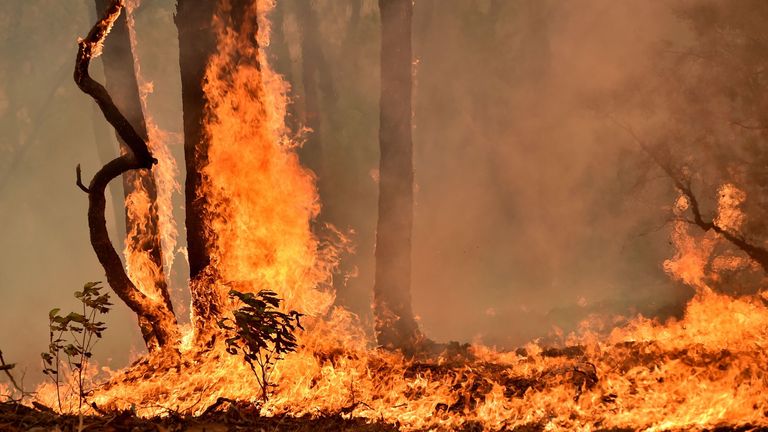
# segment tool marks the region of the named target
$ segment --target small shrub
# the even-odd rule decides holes
[[[102,294],[100,282],[90,282],[85,284],[82,291],[75,291],[74,296],[82,303],[82,313],[72,312],[64,316],[59,314],[60,308],[52,309],[49,313],[49,346],[48,351],[41,354],[43,360],[44,372],[55,383],[59,410],[62,410],[60,387],[60,369],[62,353],[66,358],[67,362],[76,379],[78,393],[79,411],[82,416],[82,407],[87,394],[84,381],[89,361],[92,356],[92,350],[106,329],[106,324],[97,320],[97,316],[108,313],[111,305],[108,293]]]
[[[217,323],[227,334],[226,342],[227,352],[233,355],[240,353],[253,372],[261,391],[261,396],[263,403],[268,400],[270,389],[276,386],[271,382],[271,376],[276,362],[283,358],[283,354],[295,351],[298,346],[295,335],[297,329],[303,330],[300,321],[301,314],[293,310],[285,313],[278,309],[281,300],[274,291],[262,290],[255,294],[231,290],[228,296],[241,302],[245,305],[234,311],[232,318],[224,318]]]

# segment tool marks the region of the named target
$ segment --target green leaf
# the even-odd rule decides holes
[[[69,321],[73,321],[77,323],[82,323],[80,324],[87,322],[87,318],[83,315],[75,312],[70,312],[66,317]]]

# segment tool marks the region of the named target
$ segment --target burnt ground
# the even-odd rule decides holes
[[[242,407],[233,407],[227,410],[208,413],[198,417],[185,417],[171,414],[161,418],[138,418],[130,412],[110,413],[94,416],[85,416],[83,420],[83,431],[91,431],[120,432],[125,431],[136,432],[151,431],[164,432],[187,431],[214,432],[239,431],[280,432],[286,431],[319,432],[346,431],[387,432],[399,430],[395,425],[369,424],[362,420],[343,418],[341,414],[316,418],[272,417],[260,417]],[[79,418],[74,415],[58,415],[44,408],[30,407],[13,403],[1,403],[0,408],[0,432],[31,431],[57,431],[66,432],[78,430]]]
[[[400,430],[398,425],[379,422],[370,423],[361,418],[349,418],[357,404],[332,413],[324,412],[314,416],[298,417],[285,416],[261,417],[257,408],[251,404],[221,398],[202,415],[194,417],[169,410],[166,416],[154,418],[139,418],[132,411],[115,412],[93,407],[99,414],[83,417],[83,431],[150,431],[165,432],[188,431],[212,432],[239,431],[279,432],[287,431],[328,432],[334,431],[392,432]],[[583,390],[594,387],[599,379],[593,364],[585,361],[585,351],[583,346],[544,349],[540,356],[563,359],[563,365],[540,371],[529,376],[510,376],[504,373],[509,367],[488,363],[473,363],[473,371],[469,376],[463,366],[474,360],[466,345],[454,343],[444,347],[443,355],[448,361],[443,364],[436,364],[427,358],[413,361],[405,371],[406,376],[427,373],[435,379],[443,378],[461,384],[458,390],[463,396],[452,405],[439,404],[435,409],[460,415],[464,410],[473,409],[491,388],[479,376],[493,377],[494,381],[504,386],[506,397],[522,397],[530,388],[535,390],[554,385],[568,385],[573,389],[575,399],[579,399]],[[601,360],[623,372],[637,366],[651,366],[661,358],[672,358],[698,365],[716,365],[729,360],[733,353],[726,351],[703,354],[695,348],[671,352],[661,352],[655,344],[630,342],[616,345],[609,354],[610,358]],[[32,407],[12,402],[0,403],[0,432],[33,431],[49,431],[66,432],[78,430],[79,418],[73,415],[59,415],[44,405],[36,404]],[[712,429],[703,429],[707,432],[727,432],[768,431],[768,428],[745,425],[736,427],[725,425]],[[489,432],[536,432],[545,430],[544,424],[533,423]],[[457,432],[484,432],[482,424],[467,422]],[[641,425],[636,429],[602,428],[596,423],[594,432],[629,432],[646,429]],[[616,403],[616,394],[604,396],[603,402],[609,404]],[[455,432],[449,429],[436,429],[436,432]],[[333,361],[332,352],[326,360]]]
[[[226,410],[211,412],[198,417],[184,417],[171,414],[167,417],[146,419],[137,417],[130,412],[106,413],[96,416],[86,416],[83,420],[83,431],[128,432],[174,432],[178,431],[205,432],[251,431],[266,432],[394,432],[399,430],[397,425],[378,423],[368,423],[359,419],[349,419],[339,414],[311,418],[307,417],[261,417],[255,414],[245,406],[233,406]],[[58,415],[43,407],[30,407],[10,402],[0,403],[0,431],[4,432],[31,431],[42,432],[46,431],[69,432],[78,430],[79,418],[72,415]],[[720,427],[707,432],[731,432],[764,431],[768,432],[768,428],[758,428],[746,426],[736,428]],[[543,425],[532,424],[503,431],[516,432],[537,432],[545,430]],[[479,432],[484,431],[480,425],[469,424],[457,432]],[[633,429],[602,429],[595,432],[633,432]]]

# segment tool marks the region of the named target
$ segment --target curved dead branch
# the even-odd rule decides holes
[[[111,124],[132,152],[121,156],[107,163],[95,174],[88,187],[83,186],[79,165],[77,169],[77,185],[88,194],[89,201],[88,218],[91,244],[105,272],[109,284],[115,292],[139,318],[140,326],[150,349],[156,344],[157,347],[174,346],[178,343],[178,334],[175,317],[172,311],[162,303],[153,301],[138,289],[127,275],[119,256],[111,243],[106,225],[105,211],[106,203],[105,190],[109,182],[126,172],[135,169],[150,169],[157,161],[151,154],[147,145],[116,106],[105,88],[90,77],[88,70],[91,59],[99,55],[104,39],[124,6],[123,0],[113,0],[102,17],[93,27],[86,38],[80,40],[74,74],[74,79],[79,88],[95,100],[107,121]]]
[[[658,153],[637,136],[633,129],[621,123],[612,117],[611,119],[616,125],[626,131],[640,148],[659,166],[672,181],[675,186],[687,199],[693,219],[684,219],[689,223],[697,226],[704,231],[713,231],[720,235],[745,253],[753,260],[759,264],[765,273],[768,273],[768,250],[752,243],[739,234],[726,230],[719,226],[712,220],[705,219],[703,215],[697,198],[692,189],[690,176],[686,175],[682,168],[673,166],[671,160],[666,160]]]

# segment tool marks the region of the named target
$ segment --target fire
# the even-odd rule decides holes
[[[179,173],[175,160],[168,147],[171,142],[178,143],[180,140],[172,134],[161,129],[155,121],[148,106],[148,98],[153,92],[152,82],[146,81],[142,74],[138,53],[133,14],[134,10],[140,6],[141,0],[127,1],[126,10],[127,24],[134,61],[134,68],[139,86],[141,103],[149,137],[148,145],[150,150],[158,162],[152,170],[157,189],[156,201],[159,225],[158,229],[163,247],[163,257],[162,262],[167,275],[170,276],[175,256],[178,232],[173,214],[173,194],[181,191],[177,178]]]
[[[134,69],[139,88],[143,115],[148,135],[148,147],[158,162],[151,172],[156,186],[156,196],[153,202],[139,178],[134,179],[134,191],[124,200],[129,217],[137,222],[127,234],[128,238],[137,238],[144,239],[155,234],[148,226],[150,214],[157,214],[157,233],[163,246],[162,268],[149,256],[149,251],[141,249],[139,243],[127,241],[124,251],[128,273],[132,280],[137,281],[138,288],[146,295],[155,301],[162,302],[163,298],[157,287],[167,285],[173,264],[177,240],[177,231],[173,214],[172,194],[180,191],[180,186],[177,180],[178,172],[177,166],[168,146],[172,135],[160,129],[154,120],[147,105],[147,100],[153,89],[152,83],[145,80],[141,72],[141,67],[138,55],[133,12],[140,4],[139,0],[126,2],[125,10],[128,30],[134,62]]]
[[[722,424],[768,426],[767,374],[768,312],[764,296],[734,298],[715,293],[709,286],[715,271],[741,263],[740,258],[714,256],[719,238],[709,233],[697,239],[687,221],[674,221],[672,239],[678,253],[663,266],[675,278],[697,289],[682,319],[663,322],[639,317],[601,337],[587,330],[568,336],[569,348],[549,349],[533,343],[516,352],[501,352],[485,346],[450,346],[439,356],[407,359],[396,353],[374,349],[354,314],[335,306],[329,281],[338,256],[333,246],[319,242],[309,227],[320,208],[313,174],[301,166],[284,123],[288,85],[270,69],[263,49],[268,45],[268,1],[260,1],[248,8],[241,33],[234,32],[223,19],[215,22],[219,33],[218,53],[209,64],[205,89],[210,101],[207,129],[211,142],[205,182],[214,218],[209,228],[217,240],[212,262],[220,276],[215,293],[226,314],[233,308],[224,295],[232,286],[242,291],[275,290],[285,301],[284,307],[307,314],[306,331],[299,334],[301,348],[275,365],[275,391],[260,410],[263,415],[317,415],[337,413],[400,425],[403,430],[450,430],[474,425],[486,431],[532,424],[546,430],[587,430],[641,426],[650,430],[712,428]],[[127,369],[110,373],[107,382],[90,399],[102,409],[134,409],[142,417],[175,412],[197,416],[221,398],[258,403],[257,384],[241,358],[225,353],[220,339],[208,348],[193,345],[189,330],[178,359],[165,352],[150,354]],[[722,190],[717,225],[736,230],[744,220],[738,206],[747,198],[734,185],[725,185]],[[681,197],[675,205],[681,218],[689,203]],[[50,387],[41,391],[40,401],[50,406]],[[145,204],[137,199],[133,207],[142,211]]]
[[[150,251],[143,249],[141,241],[128,241],[124,250],[127,273],[132,280],[137,281],[137,288],[155,302],[162,303],[162,294],[157,287],[165,282],[163,271],[150,257]],[[145,239],[151,236],[151,231],[148,227],[149,221],[149,215],[155,212],[154,206],[139,176],[134,176],[134,190],[125,199],[125,204],[129,218],[135,222],[127,234],[127,238]]]
[[[215,233],[216,249],[212,262],[224,281],[236,284],[240,290],[256,292],[268,288],[276,292],[284,299],[287,308],[300,310],[311,317],[325,313],[333,301],[333,293],[316,289],[317,285],[327,282],[326,263],[320,261],[317,252],[318,244],[311,231],[309,223],[320,211],[313,175],[300,164],[284,123],[287,85],[269,67],[265,53],[254,44],[257,16],[263,16],[272,5],[264,1],[252,4],[245,13],[243,29],[238,35],[222,19],[216,22],[219,35],[218,53],[209,63],[204,90],[209,99],[209,119],[207,130],[210,137],[209,163],[204,172],[207,191],[215,218],[210,229]],[[259,23],[259,47],[269,45],[266,21],[262,18]],[[225,295],[229,288],[223,286],[221,294]]]

